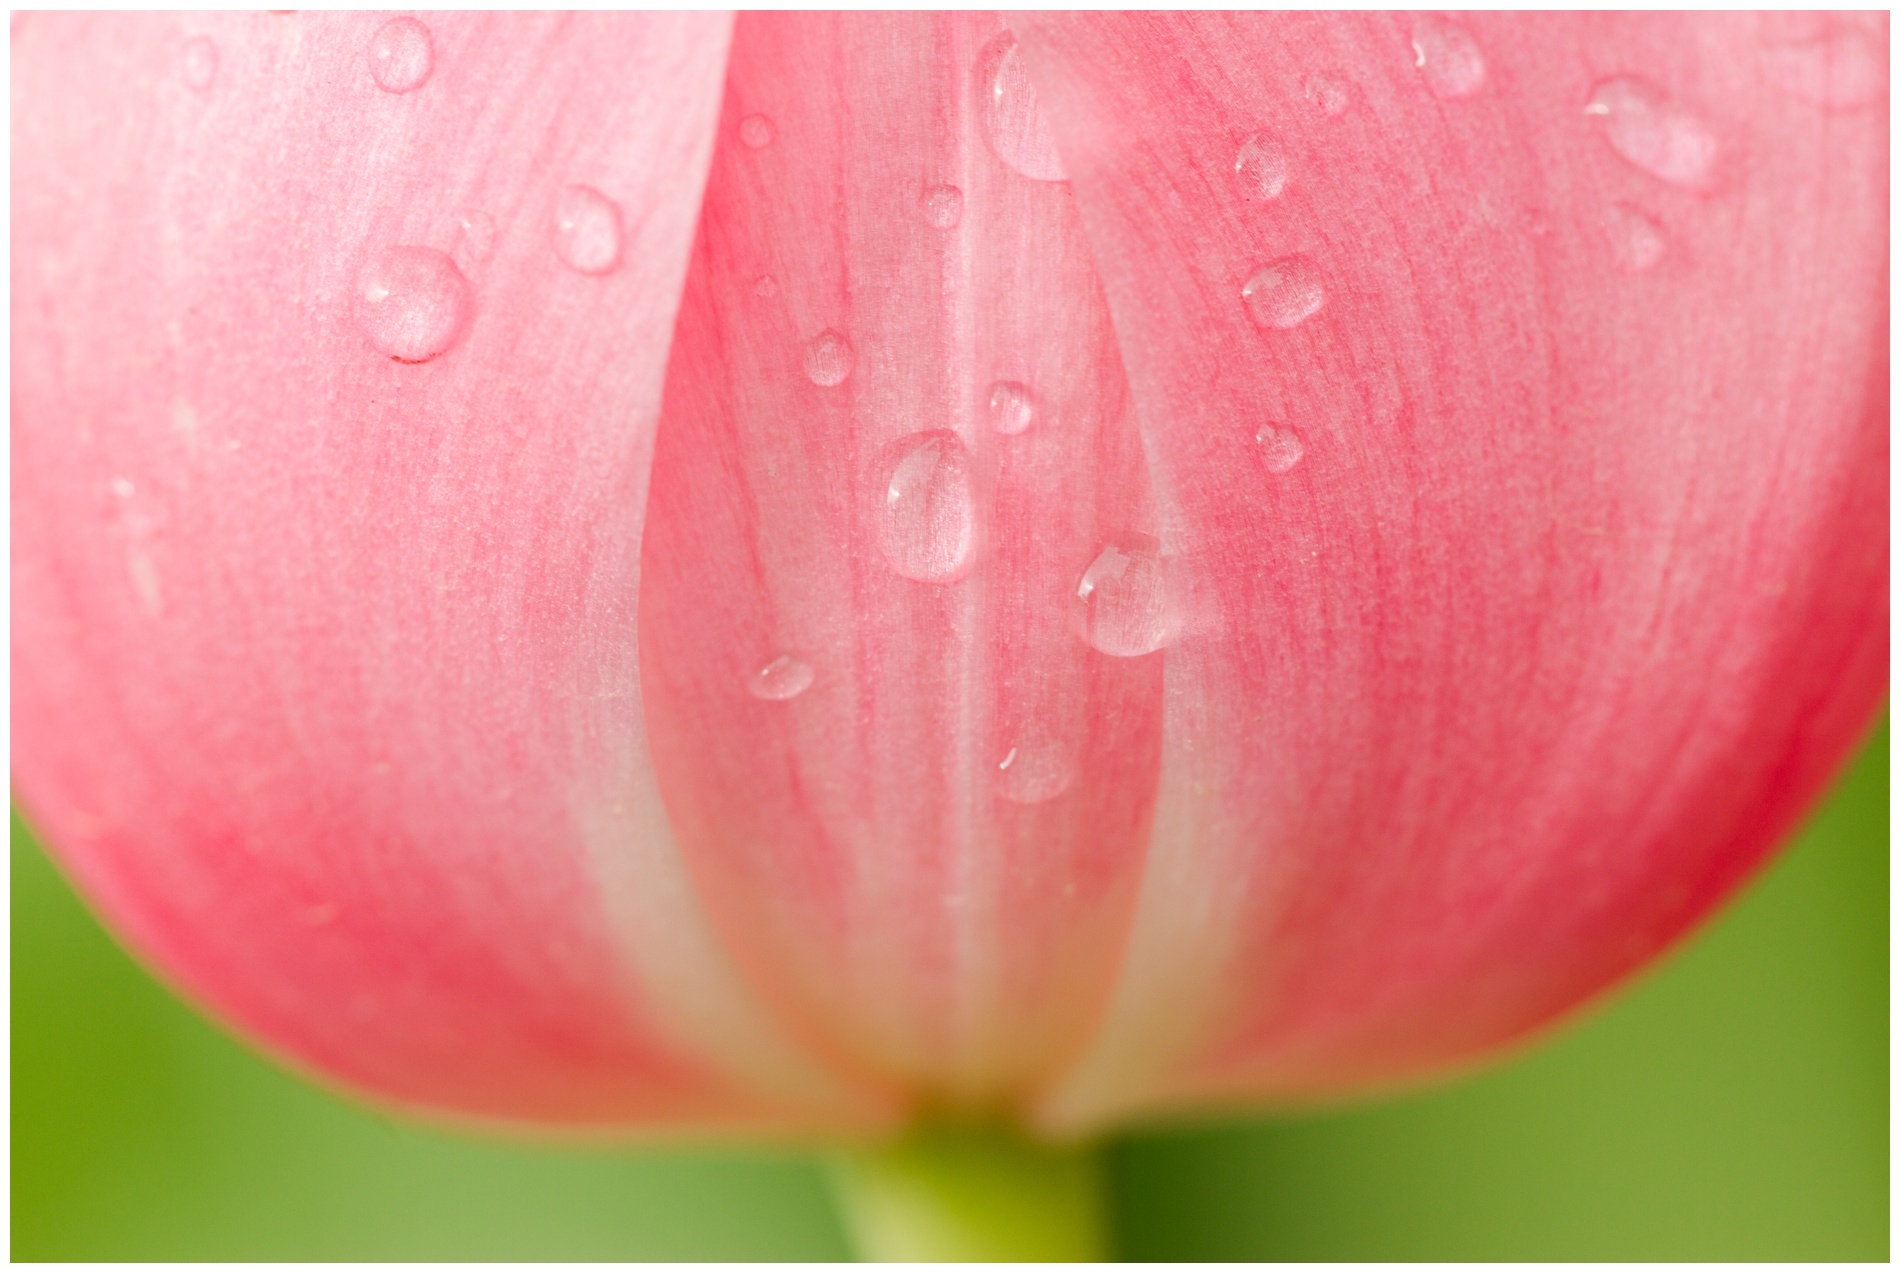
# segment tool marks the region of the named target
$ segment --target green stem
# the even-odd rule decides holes
[[[1092,1261],[1107,1258],[1102,1166],[1094,1146],[1048,1146],[994,1125],[933,1125],[923,1126],[899,1142],[871,1149],[841,1151],[832,1159],[832,1177],[846,1223],[862,1259],[877,1261]]]

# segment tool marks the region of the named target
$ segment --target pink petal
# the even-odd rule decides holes
[[[1166,655],[1167,717],[1153,851],[1114,1005],[1094,1049],[1040,1107],[1047,1123],[1079,1127],[1134,1109],[1236,1096],[1288,1099],[1417,1077],[1513,1042],[1645,962],[1732,889],[1789,828],[1869,720],[1886,677],[1887,126],[1864,61],[1837,54],[1840,40],[1886,43],[1886,19],[1486,14],[1464,18],[1055,15],[1016,24],[1101,270],[1153,472],[1164,545],[1181,557],[1182,635]],[[1286,179],[1275,198],[1241,151],[1260,132],[1283,152]]]
[[[423,23],[361,15],[224,15],[190,19],[33,15],[14,37],[13,370],[14,751],[18,792],[84,890],[165,976],[277,1052],[390,1101],[499,1119],[598,1124],[764,1124],[876,1116],[875,1093],[846,1094],[785,1044],[741,991],[704,925],[663,820],[644,748],[634,640],[642,497],[666,354],[695,219],[729,28],[725,17],[431,16]]]
[[[944,1102],[1001,1102],[1082,1046],[1104,1000],[1135,895],[1159,761],[1161,659],[1143,655],[1139,597],[1155,529],[1117,353],[1080,223],[1031,103],[1007,97],[1028,87],[1003,26],[988,15],[759,15],[738,19],[720,136],[667,386],[645,550],[640,641],[654,753],[675,830],[724,936],[751,977],[820,1044]],[[1097,570],[1103,593],[1123,589],[1122,622],[1103,621],[1098,636],[1129,657],[1106,657],[1081,638],[1092,607],[1076,594],[1092,563],[1111,547],[1120,571]],[[1009,90],[996,121],[988,112],[995,77]]]

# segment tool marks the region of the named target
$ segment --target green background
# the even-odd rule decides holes
[[[1473,1080],[1407,1099],[1297,1120],[1254,1119],[1126,1137],[1110,1151],[1121,1255],[1133,1259],[1532,1258],[1885,1259],[1888,1252],[1888,742],[1884,724],[1807,831],[1752,889],[1672,960],[1548,1045]],[[843,1258],[848,1253],[818,1170],[798,1155],[702,1151],[573,1152],[482,1143],[400,1125],[327,1096],[277,1071],[181,1006],[124,956],[91,920],[16,820],[12,848],[12,1254],[16,1259]]]

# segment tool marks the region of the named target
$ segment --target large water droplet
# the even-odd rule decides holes
[[[1025,177],[1045,181],[1066,180],[1066,172],[1055,146],[1053,133],[1039,105],[1035,89],[1014,36],[1005,32],[989,45],[979,63],[986,69],[983,109],[987,136],[992,150],[1004,164]]]
[[[457,222],[455,255],[461,262],[472,264],[487,260],[493,251],[497,230],[494,219],[482,211],[469,210],[458,215]]]
[[[353,304],[354,317],[361,330],[377,349],[400,362],[417,363],[430,360],[455,345],[473,315],[473,295],[468,282],[447,255],[433,248],[395,245],[372,257],[358,275]]]
[[[962,191],[954,185],[937,185],[925,189],[920,200],[920,208],[927,223],[938,229],[953,229],[960,221],[963,205]]]
[[[755,673],[748,682],[749,691],[754,697],[768,701],[782,701],[791,699],[804,692],[814,681],[814,673],[810,665],[790,655],[780,655]]]
[[[975,554],[978,527],[970,457],[957,436],[945,430],[915,434],[898,444],[896,461],[889,471],[879,506],[879,544],[892,569],[903,577],[927,583],[948,583],[964,576]]]
[[[759,150],[771,145],[775,138],[775,128],[770,118],[762,114],[754,114],[745,117],[740,123],[738,132],[741,143],[750,149]]]
[[[1771,47],[1762,53],[1763,70],[1770,82],[1791,95],[1833,111],[1851,111],[1871,106],[1887,98],[1889,89],[1889,62],[1886,51],[1866,32],[1858,28],[1844,28],[1811,40]]]
[[[1264,328],[1287,329],[1297,326],[1319,311],[1325,305],[1326,293],[1316,268],[1303,256],[1291,256],[1273,262],[1256,271],[1243,286],[1242,296],[1250,315],[1255,323]]]
[[[1029,428],[1034,419],[1034,402],[1026,387],[1017,382],[997,381],[991,386],[988,403],[991,426],[996,433],[1008,436],[1020,434]]]
[[[1677,186],[1706,191],[1714,186],[1721,143],[1699,115],[1652,84],[1637,77],[1619,77],[1597,84],[1584,111],[1597,122],[1608,145],[1623,159],[1652,176]]]
[[[368,51],[370,69],[378,86],[391,93],[402,94],[419,88],[430,78],[434,63],[432,36],[427,25],[414,17],[398,17],[382,25],[371,40]]]
[[[1654,217],[1627,203],[1617,202],[1605,208],[1603,223],[1612,256],[1619,269],[1627,273],[1641,273],[1655,266],[1664,256],[1667,246],[1667,238],[1662,226]]]
[[[1045,803],[1064,793],[1073,782],[1073,768],[1064,749],[1051,741],[1031,736],[1019,741],[1006,752],[997,766],[996,787],[998,795],[1011,802],[1024,805]]]
[[[1266,132],[1256,132],[1239,147],[1234,166],[1237,183],[1244,197],[1255,202],[1266,202],[1279,198],[1284,191],[1289,177],[1289,166],[1284,149],[1272,135]]]
[[[1482,50],[1472,36],[1459,26],[1427,18],[1414,27],[1411,41],[1417,67],[1432,95],[1444,100],[1458,100],[1472,97],[1482,89],[1486,81],[1487,69]]]
[[[1256,434],[1256,442],[1261,446],[1264,462],[1269,471],[1276,474],[1288,472],[1298,464],[1304,455],[1304,445],[1298,434],[1287,426],[1269,423],[1262,426]]]
[[[181,58],[180,71],[185,84],[192,90],[202,92],[208,90],[214,81],[219,67],[219,51],[214,41],[207,36],[197,36],[188,41],[184,47]]]
[[[1350,89],[1344,81],[1328,75],[1315,75],[1307,80],[1304,86],[1305,97],[1325,116],[1332,119],[1342,115],[1349,109],[1351,101]]]
[[[601,275],[612,271],[619,262],[622,249],[621,213],[618,205],[594,188],[583,185],[571,185],[562,190],[556,205],[552,230],[553,248],[561,261],[577,272],[588,275]]]
[[[1083,574],[1076,593],[1087,609],[1087,638],[1091,646],[1105,654],[1117,657],[1137,657],[1160,649],[1172,636],[1166,568],[1155,548],[1143,546],[1125,547],[1110,545],[1103,549]]]
[[[803,357],[804,370],[809,378],[817,385],[828,387],[839,385],[850,376],[855,366],[855,351],[847,339],[835,330],[826,329],[806,345]]]

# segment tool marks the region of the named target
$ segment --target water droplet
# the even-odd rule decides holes
[[[492,254],[496,235],[496,225],[491,216],[479,211],[469,211],[458,215],[455,255],[469,263],[478,263],[487,259]]]
[[[1289,177],[1289,165],[1283,148],[1270,133],[1258,132],[1248,138],[1239,149],[1234,164],[1236,179],[1244,197],[1255,202],[1266,202],[1279,198],[1284,191]]]
[[[1300,462],[1304,454],[1304,445],[1298,434],[1292,429],[1286,426],[1269,423],[1262,426],[1256,434],[1256,442],[1261,446],[1265,465],[1271,473],[1280,474],[1288,472]]]
[[[414,17],[399,17],[382,25],[371,40],[368,51],[370,69],[378,86],[391,93],[404,94],[419,88],[429,79],[433,69],[433,43],[430,31],[424,23]]]
[[[136,485],[130,480],[123,477],[113,477],[108,484],[114,495],[122,499],[130,499],[136,492]]]
[[[963,194],[955,185],[938,185],[925,189],[920,200],[920,207],[927,223],[938,229],[953,229],[960,221],[963,204]]]
[[[754,697],[768,701],[782,701],[791,699],[804,692],[814,681],[814,672],[810,665],[790,655],[780,655],[755,673],[747,686]]]
[[[1034,402],[1026,387],[1017,382],[997,381],[991,387],[988,402],[991,424],[996,433],[1008,436],[1020,434],[1030,427],[1034,417]]]
[[[746,117],[740,123],[738,133],[741,141],[748,149],[757,150],[770,146],[775,138],[775,128],[771,120],[763,114],[754,114]]]
[[[552,233],[553,249],[564,264],[584,275],[601,275],[612,271],[618,265],[622,249],[621,213],[618,205],[594,188],[583,185],[571,185],[562,190],[556,205]]]
[[[753,288],[754,294],[758,297],[768,299],[777,296],[779,292],[779,286],[775,278],[769,274],[760,276],[755,282]]]
[[[1097,651],[1116,657],[1138,657],[1162,648],[1172,636],[1166,569],[1156,550],[1146,546],[1124,547],[1109,545],[1101,551],[1082,576],[1076,593],[1087,608],[1087,640]]]
[[[1635,77],[1622,77],[1602,82],[1594,89],[1584,112],[1597,122],[1607,143],[1623,159],[1650,175],[1673,185],[1705,191],[1714,186],[1720,147],[1719,139],[1699,115],[1649,82]]]
[[[470,285],[446,254],[432,248],[396,245],[371,258],[358,275],[352,311],[362,332],[382,353],[405,363],[421,363],[436,357],[454,345],[467,326],[474,308]]]
[[[192,90],[202,92],[210,88],[216,76],[219,65],[219,51],[214,41],[207,36],[197,36],[188,41],[184,47],[181,60],[181,71],[184,82]]]
[[[1350,89],[1345,82],[1332,76],[1316,75],[1307,80],[1304,87],[1305,96],[1325,117],[1334,118],[1344,114],[1350,107]]]
[[[1487,71],[1483,52],[1473,37],[1460,26],[1428,19],[1414,27],[1411,41],[1416,64],[1429,90],[1442,100],[1460,100],[1474,96],[1484,87]]]
[[[1296,327],[1324,307],[1326,292],[1315,267],[1303,256],[1291,256],[1273,262],[1261,268],[1248,279],[1242,290],[1243,299],[1254,322],[1263,328],[1286,329]]]
[[[1035,89],[1014,36],[1005,32],[988,46],[980,62],[987,69],[984,108],[986,132],[992,150],[1003,163],[1024,177],[1044,181],[1066,180],[1067,175],[1054,143],[1053,133],[1039,105]]]
[[[803,360],[806,375],[817,385],[826,387],[837,386],[850,376],[855,366],[855,351],[847,339],[835,330],[826,329],[806,345]]]
[[[955,581],[966,572],[974,556],[978,530],[970,457],[956,435],[945,430],[915,434],[897,444],[897,457],[884,486],[878,521],[880,546],[893,571],[907,579],[940,584]]]
[[[1771,83],[1793,96],[1833,111],[1849,111],[1871,106],[1887,98],[1889,89],[1889,65],[1885,50],[1876,44],[1868,33],[1858,28],[1845,28],[1815,39],[1778,46],[1762,52],[1764,72]]]
[[[1063,748],[1047,740],[1030,738],[1019,742],[1008,750],[997,766],[996,786],[998,795],[1013,803],[1027,805],[1044,803],[1064,793],[1073,782],[1073,769]]]
[[[1619,269],[1627,273],[1640,273],[1652,268],[1662,259],[1667,247],[1667,238],[1662,226],[1654,217],[1627,203],[1617,202],[1605,208],[1603,221],[1612,256]]]

